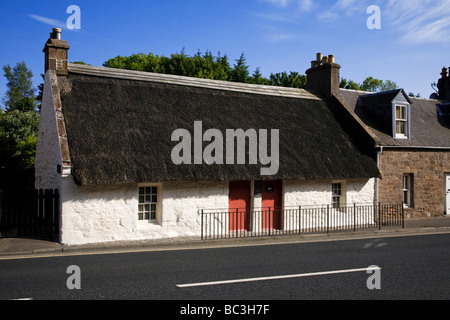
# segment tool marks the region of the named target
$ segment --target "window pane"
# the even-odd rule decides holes
[[[397,121],[396,124],[396,132],[397,134],[401,134],[406,135],[406,122],[401,121]]]
[[[139,187],[138,190],[139,191],[138,198],[139,202],[138,203],[138,220],[156,220],[157,208],[156,204],[158,199],[158,187]]]
[[[333,183],[332,186],[332,207],[334,208],[338,208],[341,206],[342,196],[342,183]]]
[[[332,191],[333,195],[341,195],[341,184],[339,183],[335,184],[332,184]]]
[[[402,107],[401,110],[401,119],[406,120],[407,120],[407,109],[406,107]]]
[[[396,109],[396,119],[399,120],[407,120],[407,107],[405,106],[397,106]]]

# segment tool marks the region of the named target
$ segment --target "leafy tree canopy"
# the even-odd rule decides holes
[[[267,85],[284,86],[299,88],[306,88],[306,77],[295,72],[288,73],[284,72],[275,74],[271,74],[269,78],[264,78],[258,66],[251,76],[244,52],[231,67],[227,54],[223,56],[219,53],[215,57],[210,51],[206,51],[203,55],[199,50],[195,56],[187,56],[184,51],[180,53],[173,54],[169,57],[154,55],[153,53],[145,54],[141,53],[132,55],[127,57],[120,56],[110,59],[103,64],[105,67],[162,73],[218,80],[257,84]]]
[[[298,88],[306,88],[307,84],[307,77],[296,72],[283,72],[270,74],[269,78],[265,78],[262,74],[259,67],[250,75],[249,68],[244,53],[236,60],[235,64],[231,66],[227,56],[222,56],[219,51],[218,56],[213,56],[211,52],[207,50],[203,55],[199,50],[195,56],[187,56],[183,49],[181,53],[173,54],[169,57],[154,55],[153,53],[145,54],[141,53],[132,55],[127,57],[120,56],[110,59],[104,63],[104,67],[135,70],[178,75],[227,81]],[[340,88],[378,92],[393,90],[399,88],[395,82],[388,80],[380,80],[372,77],[368,77],[360,84],[351,80],[341,79]]]
[[[36,109],[36,105],[35,90],[32,83],[32,79],[33,75],[24,62],[20,62],[13,68],[8,64],[3,67],[4,75],[7,80],[7,87],[8,89],[3,100],[7,112],[16,110],[23,111],[31,111]]]
[[[398,85],[394,82],[390,80],[382,80],[373,78],[369,76],[360,84],[353,81],[345,79],[346,78],[341,79],[340,86],[341,88],[348,89],[359,90],[371,92],[382,92],[394,90],[399,89]]]
[[[35,89],[32,84],[32,72],[27,68],[25,62],[20,62],[13,69],[9,65],[3,66],[4,74],[8,81],[7,85],[8,89],[3,99],[6,109],[4,110],[0,109],[0,163],[10,171],[20,171],[29,169],[34,167],[34,160],[37,141],[37,137],[39,122],[39,114],[36,110],[37,102],[35,95]]]

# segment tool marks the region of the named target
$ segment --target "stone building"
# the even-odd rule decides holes
[[[403,201],[406,214],[411,217],[424,216],[441,216],[445,214],[450,214],[450,117],[448,97],[445,91],[449,83],[446,69],[439,83],[440,92],[439,97],[433,95],[430,99],[425,99],[409,97],[403,89],[379,93],[373,93],[341,89],[340,94],[342,98],[368,127],[378,140],[376,147],[378,154],[378,164],[382,177],[377,184],[378,202],[394,202]]]

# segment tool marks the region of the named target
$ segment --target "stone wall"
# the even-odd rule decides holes
[[[382,178],[379,182],[379,199],[380,203],[399,202],[403,201],[403,174],[413,174],[412,203],[412,208],[405,208],[405,214],[415,217],[420,216],[442,216],[445,212],[445,174],[450,172],[450,152],[446,151],[418,150],[404,151],[406,150],[387,150],[385,149],[380,157],[380,169],[382,174]]]

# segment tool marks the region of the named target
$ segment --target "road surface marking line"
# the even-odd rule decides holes
[[[241,279],[208,282],[187,284],[177,284],[176,286],[180,288],[208,286],[239,283],[250,282],[273,280],[285,279],[306,277],[326,275],[341,274],[345,273],[366,272],[374,270],[381,270],[381,268],[370,267],[368,268],[350,269],[342,270],[330,271],[310,273],[277,276],[265,277],[261,277]]]

